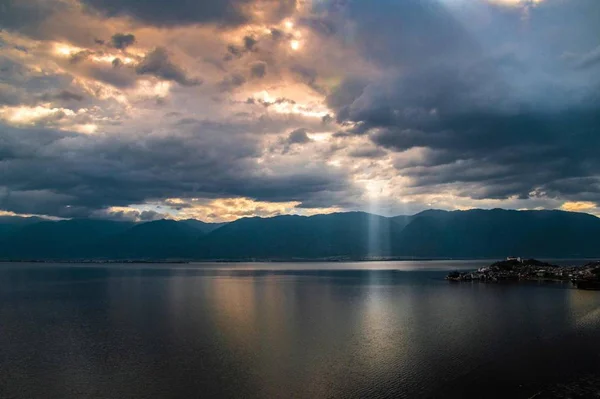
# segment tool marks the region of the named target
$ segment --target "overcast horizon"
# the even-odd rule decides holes
[[[167,218],[222,222],[251,216],[306,215],[357,210],[387,216],[414,214],[426,209],[555,209],[600,214],[600,0],[246,0],[164,1],[156,0],[2,0],[0,4],[0,214],[143,221]]]

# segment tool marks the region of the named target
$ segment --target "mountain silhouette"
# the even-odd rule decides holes
[[[176,260],[251,260],[352,259],[401,257],[432,258],[493,258],[515,255],[530,257],[567,258],[600,256],[600,219],[589,214],[560,211],[524,211],[493,209],[486,210],[448,211],[430,210],[409,216],[386,217],[360,212],[350,212],[307,216],[287,215],[268,218],[253,217],[240,219],[229,223],[206,223],[196,220],[162,220],[140,223],[85,219],[50,221],[38,218],[0,217],[0,260],[72,260],[85,259]]]

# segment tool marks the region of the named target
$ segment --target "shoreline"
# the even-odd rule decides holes
[[[560,266],[535,259],[507,258],[507,260],[496,262],[486,267],[482,267],[476,270],[464,272],[455,271],[448,274],[445,279],[450,282],[459,283],[464,282],[497,283],[534,282],[541,283],[555,283],[560,282],[565,283],[571,282],[577,289],[592,290],[600,290],[600,261],[593,261],[580,266]]]
[[[375,262],[408,262],[413,261],[417,262],[462,261],[470,262],[481,261],[493,261],[498,258],[491,257],[479,258],[421,257],[400,257],[378,258],[368,258],[360,257],[356,258],[348,257],[341,257],[337,258],[329,257],[327,258],[268,258],[262,259],[258,258],[236,259],[158,259],[154,260],[148,259],[0,259],[0,263],[79,263],[116,264],[120,263],[131,264],[180,264],[203,263],[329,263],[352,262],[358,263]],[[599,257],[583,257],[579,258],[575,257],[539,257],[548,261],[578,261],[578,263],[587,261],[591,262],[596,261]],[[575,266],[553,265],[556,267],[577,267]]]

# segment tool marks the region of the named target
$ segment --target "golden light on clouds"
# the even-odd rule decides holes
[[[295,51],[299,50],[301,46],[301,45],[300,41],[296,40],[292,40],[290,43],[290,48]]]
[[[44,215],[37,214],[21,213],[17,213],[10,211],[0,210],[0,217],[7,217],[5,216],[12,217],[16,216],[21,217],[37,217],[42,218],[48,220],[62,220],[62,218],[55,217]]]
[[[266,90],[253,94],[252,98],[260,101],[269,105],[269,109],[280,114],[293,114],[313,118],[321,118],[333,112],[321,104],[311,101],[304,102],[290,101],[282,101],[280,100],[286,96],[275,96]]]
[[[139,98],[164,98],[168,96],[170,91],[171,86],[170,82],[165,81],[161,81],[155,82],[148,80],[141,80],[137,82],[137,85],[132,94]]]
[[[82,48],[76,47],[67,43],[55,43],[54,46],[54,53],[60,56],[62,56],[67,57],[77,53],[83,50]]]
[[[86,134],[92,134],[96,132],[99,127],[94,123],[81,123],[80,118],[89,118],[88,109],[82,108],[76,111],[66,108],[52,108],[49,103],[41,106],[30,107],[26,106],[8,107],[0,108],[0,119],[6,123],[17,126],[37,125],[44,126],[50,126],[58,129],[76,132]]]
[[[12,124],[23,125],[32,124],[45,119],[60,119],[66,116],[72,116],[76,114],[72,109],[58,108],[51,108],[47,106],[37,106],[33,107],[25,106],[18,106],[16,107],[6,107],[0,108],[0,119]]]
[[[595,203],[587,201],[569,201],[564,203],[561,207],[562,210],[574,212],[583,212],[594,213],[592,211],[598,208]]]
[[[119,59],[122,63],[126,64],[130,64],[134,63],[134,59],[133,59],[129,57],[120,57],[113,55],[107,54],[105,55],[94,55],[90,56],[90,59],[95,62],[112,63],[117,59]]]
[[[165,205],[179,210],[174,213],[169,213],[173,219],[184,219],[193,218],[208,221],[221,222],[234,220],[245,217],[261,216],[262,217],[270,217],[285,214],[296,214],[308,216],[315,214],[330,213],[339,211],[341,209],[335,207],[327,208],[298,208],[302,203],[298,201],[280,202],[274,202],[258,201],[248,198],[224,198],[207,201],[199,199],[191,199],[172,198],[165,200],[164,205]]]
[[[53,53],[61,57],[72,57],[77,55],[82,52],[86,53],[88,59],[94,62],[112,64],[117,58],[123,63],[128,65],[132,64],[136,61],[133,57],[139,57],[143,56],[143,53],[134,55],[128,48],[127,55],[116,53],[112,53],[104,51],[100,52],[95,52],[89,49],[74,46],[68,43],[54,43],[53,49]]]
[[[324,133],[318,133],[314,132],[316,133],[307,133],[307,136],[312,140],[318,142],[328,142],[331,137],[331,133],[328,132]]]
[[[97,124],[89,123],[88,124],[76,125],[71,129],[77,132],[85,134],[92,134],[96,132],[98,128]]]

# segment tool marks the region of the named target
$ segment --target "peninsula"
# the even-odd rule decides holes
[[[470,281],[489,282],[530,281],[566,282],[571,281],[576,288],[600,290],[600,261],[591,262],[581,266],[559,266],[534,259],[525,259],[514,257],[508,257],[506,260],[500,261],[473,271],[463,272],[455,271],[448,274],[446,280],[454,282],[466,282]]]

